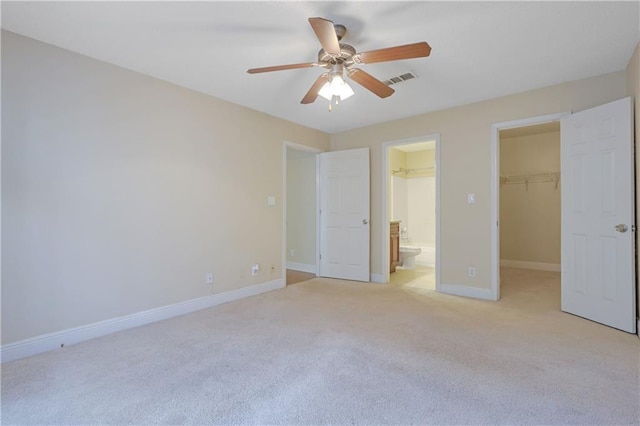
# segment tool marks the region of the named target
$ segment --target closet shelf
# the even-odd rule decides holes
[[[560,172],[547,172],[543,173],[537,173],[518,175],[500,176],[500,186],[511,184],[525,184],[528,190],[528,184],[533,183],[546,183],[548,182],[555,183],[555,187],[557,190],[560,180],[561,176]]]
[[[409,175],[407,174],[430,172],[435,170],[435,167],[415,168],[406,169],[401,167],[400,169],[396,170],[392,170],[392,175],[400,174]]]

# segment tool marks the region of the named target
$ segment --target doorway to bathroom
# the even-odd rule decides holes
[[[439,174],[438,170],[439,146],[439,135],[429,135],[423,137],[386,143],[383,148],[384,200],[383,264],[388,265],[385,282],[410,290],[421,291],[436,291],[439,286],[438,262],[439,232],[438,202],[439,198]]]

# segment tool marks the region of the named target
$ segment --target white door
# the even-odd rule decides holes
[[[319,154],[320,162],[320,276],[369,282],[370,270],[369,266],[370,240],[369,215],[370,211],[369,174],[369,150],[365,148],[331,152]]]
[[[561,122],[562,186],[562,257],[561,304],[563,311],[632,333],[636,331],[634,244],[635,232],[634,220],[633,127],[631,98],[626,98],[564,117]]]

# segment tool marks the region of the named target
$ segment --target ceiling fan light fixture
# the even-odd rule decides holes
[[[353,95],[354,93],[353,89],[347,84],[343,76],[344,68],[342,64],[335,64],[329,76],[329,80],[322,86],[318,94],[329,101],[343,101]]]
[[[329,101],[333,101],[335,96],[342,101],[352,96],[354,93],[353,89],[345,82],[341,75],[334,75],[329,82],[325,83],[320,90],[318,94]]]

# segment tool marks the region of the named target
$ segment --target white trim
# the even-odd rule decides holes
[[[382,230],[382,267],[384,272],[380,276],[381,280],[376,282],[384,283],[389,282],[390,274],[388,266],[390,262],[389,257],[389,210],[388,199],[389,187],[388,183],[390,174],[388,162],[388,152],[391,147],[433,140],[435,141],[435,152],[436,204],[436,240],[435,267],[436,291],[440,291],[440,196],[440,133],[434,133],[426,135],[399,140],[386,142],[382,143],[382,220],[381,224]],[[375,276],[379,274],[371,274],[373,281]]]
[[[441,283],[438,291],[445,294],[453,295],[485,300],[496,301],[492,292],[490,289],[473,287],[463,285],[453,284],[449,284]]]
[[[523,261],[507,259],[500,259],[500,266],[526,269],[547,271],[556,272],[561,272],[561,264],[547,263],[537,262]]]
[[[61,348],[61,345],[71,345],[113,333],[182,315],[274,290],[285,288],[285,280],[281,278],[270,281],[182,302],[103,321],[43,335],[38,336],[2,346],[0,353],[2,363],[7,362]]]
[[[317,211],[316,218],[316,276],[321,276],[321,231],[320,212],[321,198],[320,191],[321,193],[320,182],[321,181],[320,174],[320,156],[318,152],[316,155],[316,202]]]
[[[292,270],[310,273],[315,274],[317,273],[317,270],[316,265],[310,264],[306,264],[289,261],[286,261],[286,268]]]
[[[385,280],[385,279],[384,275],[380,274],[371,273],[370,276],[370,282],[378,283],[383,284],[387,283],[389,281]]]
[[[506,129],[515,128],[558,121],[565,116],[571,114],[571,112],[563,112],[561,113],[551,114],[504,122],[494,123],[491,128],[491,166],[492,170],[491,201],[491,220],[490,224],[491,230],[491,284],[490,289],[492,296],[492,300],[500,300],[500,253],[499,240],[500,236],[499,215],[500,169],[499,158],[499,132]]]
[[[435,254],[435,288],[437,292],[441,292],[441,279],[440,248],[441,234],[440,230],[441,218],[440,210],[441,202],[441,173],[440,150],[440,135],[437,133],[435,153],[436,181],[436,210],[436,224],[435,237],[436,241]]]
[[[282,261],[282,270],[283,276],[286,276],[286,271],[288,262],[287,259],[287,190],[287,148],[304,151],[316,154],[316,205],[319,206],[318,195],[319,190],[318,185],[318,165],[317,154],[324,152],[319,149],[296,143],[283,140],[282,186]],[[313,271],[304,271],[318,275],[319,271],[319,223],[319,218],[316,213],[316,264]]]

